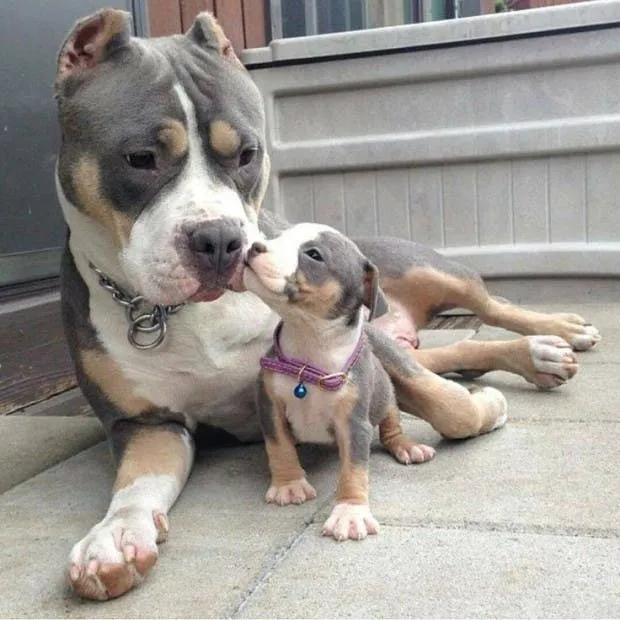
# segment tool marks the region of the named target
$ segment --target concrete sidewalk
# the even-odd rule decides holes
[[[279,508],[265,505],[262,498],[268,482],[266,461],[262,445],[211,451],[200,454],[188,487],[171,513],[171,534],[150,577],[142,586],[120,599],[103,603],[81,602],[71,595],[62,581],[68,550],[105,512],[113,474],[106,446],[101,444],[80,453],[0,495],[0,617],[186,617],[620,617],[620,472],[618,462],[620,439],[620,324],[617,305],[581,304],[574,308],[600,328],[604,339],[598,350],[580,355],[581,371],[569,385],[546,394],[504,373],[492,373],[479,382],[503,389],[509,401],[509,422],[503,430],[470,441],[445,442],[426,425],[407,416],[406,428],[413,436],[437,447],[437,459],[419,467],[402,467],[377,448],[371,459],[372,509],[382,527],[381,534],[360,542],[339,543],[320,537],[320,528],[331,506],[337,471],[337,456],[329,449],[303,449],[303,463],[319,494],[317,500],[298,507]],[[490,338],[497,331],[484,327],[477,337]]]

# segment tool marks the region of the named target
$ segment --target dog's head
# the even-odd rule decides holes
[[[218,298],[227,289],[241,286],[242,257],[258,236],[257,213],[267,184],[269,164],[265,148],[263,105],[260,94],[211,14],[200,14],[186,34],[149,40],[132,37],[128,13],[107,8],[77,23],[66,39],[59,53],[55,92],[58,105],[62,140],[58,163],[58,185],[70,229],[74,210],[96,222],[99,234],[107,236],[131,285],[154,303],[169,304],[189,300],[203,301]]]
[[[255,242],[248,253],[243,277],[246,288],[257,295],[283,317],[294,316],[309,320],[337,320],[343,318],[349,325],[355,322],[363,304],[370,309],[370,318],[381,315],[388,311],[386,298],[379,287],[379,276],[377,268],[364,256],[353,242],[334,229],[327,226],[306,223],[293,226],[274,239],[263,242]]]

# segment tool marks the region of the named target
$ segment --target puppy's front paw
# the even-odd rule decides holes
[[[379,525],[372,515],[367,504],[360,504],[340,503],[334,507],[330,516],[325,523],[322,530],[322,536],[330,536],[339,541],[343,541],[348,539],[357,540],[361,540],[370,534],[378,534],[379,530]]]
[[[308,500],[316,498],[316,491],[308,481],[304,478],[281,485],[272,484],[268,490],[265,497],[267,503],[275,503],[281,506],[292,504],[301,504]]]

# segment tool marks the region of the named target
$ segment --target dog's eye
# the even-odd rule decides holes
[[[252,162],[257,153],[258,149],[254,147],[243,149],[239,155],[238,165],[241,167],[247,166],[248,164]]]
[[[156,167],[156,161],[154,153],[147,151],[137,151],[139,152],[132,153],[125,156],[126,160],[131,167],[137,169],[154,170]]]
[[[324,262],[324,260],[321,254],[318,249],[314,248],[311,248],[305,251],[305,255],[312,259],[313,260],[319,262]]]

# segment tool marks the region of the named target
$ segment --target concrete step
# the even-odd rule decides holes
[[[103,440],[104,434],[102,425],[96,418],[76,417],[59,417],[11,415],[0,417],[0,453],[3,465],[0,469],[0,494],[18,484],[25,481],[50,467]]]

